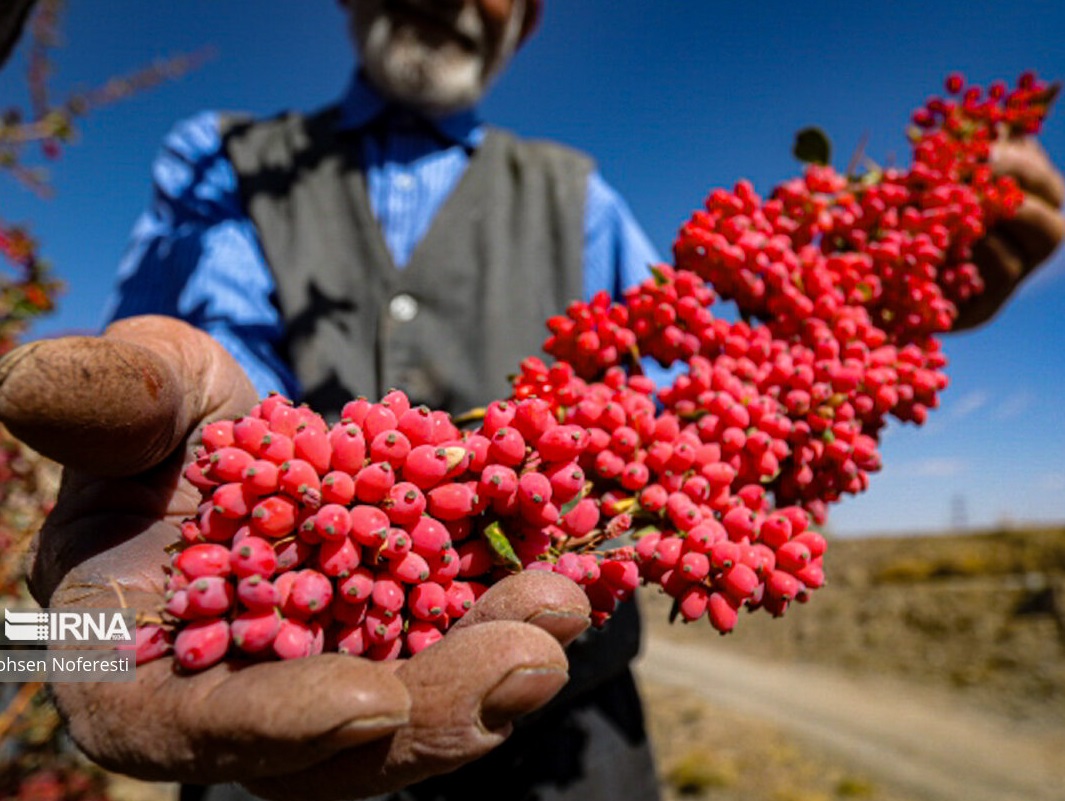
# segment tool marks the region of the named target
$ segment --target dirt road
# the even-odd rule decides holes
[[[1065,721],[1058,729],[1035,728],[957,704],[948,693],[908,685],[893,679],[849,676],[829,668],[792,664],[772,664],[715,646],[712,639],[705,646],[678,642],[651,630],[637,670],[642,682],[674,688],[745,719],[767,722],[791,736],[829,752],[899,793],[923,801],[1065,801]]]

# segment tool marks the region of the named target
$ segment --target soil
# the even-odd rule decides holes
[[[701,798],[716,801],[827,801],[852,797],[896,801],[1065,801],[1065,529],[908,538],[832,541],[826,560],[830,584],[777,621],[761,613],[742,617],[735,633],[721,638],[707,624],[668,624],[670,600],[650,589],[641,592],[647,638],[638,668],[666,798]]]

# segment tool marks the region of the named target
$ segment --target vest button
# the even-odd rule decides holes
[[[418,310],[418,301],[408,293],[400,293],[393,297],[389,303],[389,312],[392,318],[399,322],[408,322],[412,320],[417,316]]]

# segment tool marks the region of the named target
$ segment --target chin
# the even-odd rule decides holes
[[[423,42],[409,30],[393,30],[390,25],[374,25],[361,45],[363,66],[370,80],[386,96],[432,116],[444,115],[467,108],[477,103],[484,94],[488,84],[483,57],[454,44],[435,45]]]

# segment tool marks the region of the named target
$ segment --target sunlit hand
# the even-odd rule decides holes
[[[533,571],[496,584],[443,640],[410,660],[389,665],[333,653],[296,661],[250,664],[227,662],[195,675],[179,675],[168,658],[138,666],[136,683],[56,684],[53,690],[75,740],[100,765],[144,779],[204,783],[238,781],[269,798],[347,798],[388,791],[455,767],[483,755],[505,739],[513,719],[545,704],[568,679],[563,646],[588,626],[588,602],[576,585],[556,575]],[[58,502],[36,543],[31,573],[32,590],[41,605],[115,607],[123,600],[140,611],[158,610],[163,595],[165,547],[179,539],[178,523],[195,513],[200,494],[182,477],[195,443],[192,436],[205,421],[247,413],[257,397],[239,366],[209,336],[173,319],[146,316],[116,323],[100,338],[75,337],[30,343],[0,361],[0,420],[32,447],[66,465]]]
[[[1065,236],[1065,222],[1060,211],[1065,197],[1065,180],[1049,159],[1040,144],[1033,137],[1016,137],[997,141],[992,150],[992,165],[997,174],[1013,176],[1027,196],[1015,217],[999,222],[974,249],[974,259],[985,282],[985,291],[961,307],[956,329],[970,328],[986,321],[994,315],[1023,280],[1051,255]]]

